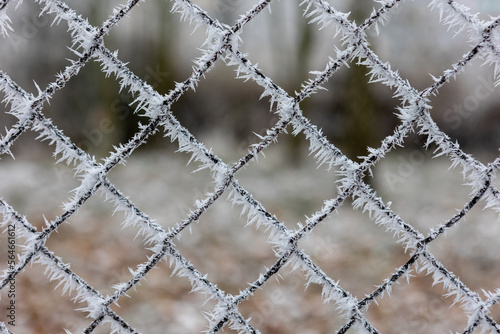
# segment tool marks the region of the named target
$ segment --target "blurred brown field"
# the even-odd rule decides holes
[[[352,210],[351,203],[346,202],[299,245],[320,267],[346,290],[361,299],[408,260],[409,256],[393,236],[375,224],[366,213]],[[112,284],[126,281],[131,277],[128,268],[134,269],[152,253],[134,228],[122,229],[123,214],[113,214],[113,206],[105,201],[101,193],[97,193],[48,240],[47,246],[78,275],[104,295],[112,294]],[[245,217],[240,217],[240,208],[221,197],[189,230],[183,231],[176,245],[181,254],[214,283],[228,293],[237,294],[277,260],[268,241],[268,231],[247,225]],[[401,171],[401,164],[411,152],[398,150],[377,165],[371,182],[384,201],[392,200],[392,210],[423,233],[449,218],[467,202],[469,187],[465,185],[459,170],[448,170],[450,164],[447,158],[429,159],[430,153],[422,153],[423,161],[396,186],[387,179]],[[166,229],[186,216],[195,199],[200,199],[212,186],[209,172],[192,173],[195,165],[186,165],[186,157],[167,150],[153,154],[146,152],[133,155],[126,166],[119,166],[110,173],[110,180],[141,209]],[[323,201],[335,196],[336,173],[315,165],[314,161],[303,152],[303,164],[288,164],[286,155],[276,144],[267,154],[238,174],[237,179],[271,212],[291,229],[321,207]],[[113,309],[141,333],[199,333],[209,325],[203,314],[211,311],[215,304],[198,293],[192,293],[188,278],[171,276],[172,270],[166,262],[162,262],[126,297],[121,297]],[[240,305],[240,310],[263,333],[334,333],[345,323],[334,304],[323,304],[321,297],[321,288],[313,284],[306,289],[304,274],[287,266],[252,297]],[[467,325],[467,316],[440,285],[433,286],[431,278],[414,270],[410,281],[402,280],[395,285],[390,296],[386,295],[368,308],[367,318],[382,333],[426,333],[461,332]],[[475,207],[459,225],[432,243],[430,249],[440,261],[474,291],[482,295],[481,289],[493,291],[499,287],[498,224],[495,212]],[[43,226],[43,215],[52,220],[62,211],[58,207],[77,183],[68,167],[55,165],[41,156],[38,161],[24,155],[15,161],[3,162],[0,191],[8,202],[38,228]],[[41,265],[33,264],[16,278],[17,319],[15,333],[64,333],[63,328],[75,333],[81,332],[90,322],[78,308],[86,306],[70,301],[74,294],[61,295],[61,288],[55,289],[57,281],[49,282]],[[226,146],[231,141],[214,138],[214,152],[237,152],[237,148]],[[101,324],[95,333],[109,333],[111,328]],[[500,321],[500,311],[493,307],[493,318]],[[9,300],[2,291],[1,310]],[[5,251],[0,267],[5,268]],[[224,334],[233,332],[225,327]]]

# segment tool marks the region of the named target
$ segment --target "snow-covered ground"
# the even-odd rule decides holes
[[[360,300],[410,258],[395,238],[374,223],[367,214],[352,209],[350,202],[346,202],[300,245],[324,271]],[[48,240],[48,247],[70,265],[71,269],[104,295],[112,293],[111,285],[130,279],[129,267],[134,268],[151,253],[134,229],[121,229],[121,214],[112,215],[113,207],[98,192]],[[176,242],[178,249],[196,268],[225,291],[236,295],[276,260],[265,230],[246,225],[246,218],[240,215],[241,207],[233,206],[224,195]],[[447,220],[467,202],[470,188],[465,185],[459,170],[448,170],[450,163],[445,157],[431,159],[428,152],[397,150],[376,166],[371,184],[385,202],[392,201],[391,209],[424,234],[432,227]],[[186,165],[187,157],[168,149],[134,153],[125,166],[117,166],[109,175],[110,180],[140,208],[166,229],[186,216],[196,199],[201,199],[214,186],[207,171],[192,173],[196,165]],[[266,155],[237,174],[238,182],[291,229],[321,208],[323,201],[336,196],[336,173],[317,166],[305,151],[299,163],[292,164],[278,143],[267,150]],[[285,267],[279,280],[271,280],[249,300],[239,305],[242,314],[264,333],[332,333],[346,323],[339,318],[335,305],[322,304],[320,287],[312,285],[304,290],[306,280],[301,272]],[[202,312],[212,310],[213,302],[204,303],[204,297],[190,291],[188,280],[171,275],[171,269],[163,261],[129,297],[119,299],[120,307],[112,307],[136,329],[144,333],[197,333],[207,328]],[[395,286],[391,296],[386,295],[368,309],[367,318],[383,333],[440,333],[463,330],[468,320],[457,304],[451,307],[452,299],[443,296],[446,292],[423,273],[413,273],[416,277]],[[493,211],[485,210],[480,205],[472,210],[461,224],[431,244],[430,249],[440,261],[475,292],[499,288],[500,259],[498,218]],[[78,184],[69,168],[53,164],[50,158],[41,153],[34,159],[22,156],[13,161],[6,157],[0,164],[0,196],[39,228],[43,225],[43,216],[50,220],[62,213],[60,205]],[[62,327],[78,334],[89,322],[68,297],[53,289],[58,282],[48,282],[40,265],[33,265],[17,278],[18,307],[16,333],[63,333]],[[228,145],[229,140],[210,138],[214,151],[229,163],[244,153]],[[6,268],[5,251],[1,252],[0,270]],[[98,333],[108,333],[110,328],[100,327]],[[8,300],[2,292],[1,308]]]

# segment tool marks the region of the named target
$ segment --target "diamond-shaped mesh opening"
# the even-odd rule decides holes
[[[291,332],[308,333],[331,331],[339,328],[345,323],[334,304],[325,304],[321,296],[322,290],[320,285],[312,284],[305,288],[307,281],[300,270],[291,271],[286,267],[279,279],[270,279],[262,289],[257,290],[251,298],[241,304],[241,310],[246,318],[251,318],[251,324],[262,330],[262,332],[282,334]]]
[[[468,200],[470,192],[470,187],[466,186],[463,176],[458,168],[451,169],[449,159],[445,157],[434,158],[432,152],[432,146],[426,150],[418,146],[418,137],[414,141],[415,146],[411,150],[412,142],[408,142],[409,149],[399,149],[392,152],[377,166],[374,183],[379,194],[383,199],[391,202],[391,209],[416,228],[423,234],[427,234],[430,229],[435,227],[455,214]]]
[[[340,48],[341,42],[339,36],[335,37],[332,27],[325,28],[329,33],[327,38],[321,38],[325,35],[317,29],[314,24],[307,24],[315,17],[304,14],[305,6],[290,7],[286,3],[274,2],[271,6],[271,12],[266,10],[248,24],[242,32],[241,52],[248,54],[248,58],[252,63],[257,64],[264,74],[271,76],[275,82],[291,95],[295,92],[300,90],[302,84],[311,77],[309,71],[322,70],[329,57],[335,57],[335,47]],[[265,27],[269,32],[265,34],[261,33],[261,27]],[[249,50],[260,50],[254,53]],[[279,56],[286,53],[286,57]]]
[[[120,28],[112,30],[105,38],[105,42],[108,48],[113,51],[117,50],[121,60],[129,64],[131,70],[140,78],[150,85],[161,94],[165,94],[174,87],[174,81],[181,81],[189,74],[192,64],[189,60],[198,54],[197,45],[193,43],[187,47],[180,49],[176,46],[182,38],[179,34],[173,32],[178,30],[179,16],[171,12],[172,7],[169,2],[147,2],[141,5],[141,11],[132,11],[129,16],[120,22]],[[137,52],[137,50],[149,50],[146,52]],[[186,53],[193,53],[187,58]],[[131,43],[135,48],[130,48]]]
[[[53,79],[54,75],[68,64],[66,58],[70,58],[74,55],[68,48],[71,44],[70,34],[66,31],[68,25],[63,22],[57,25],[52,23],[54,19],[53,15],[41,14],[40,7],[37,3],[29,2],[15,10],[9,10],[9,15],[12,21],[12,36],[8,38],[2,38],[2,50],[0,54],[3,71],[15,66],[16,71],[9,71],[9,75],[28,91],[37,94],[37,85],[42,88]],[[23,62],[23,66],[16,65],[18,61]]]
[[[241,217],[241,212],[239,207],[231,205],[230,201],[219,201],[214,204],[203,214],[198,223],[190,227],[190,231],[186,231],[181,235],[180,240],[174,240],[179,250],[202,274],[208,274],[208,279],[225,291],[235,294],[248,282],[249,277],[255,277],[262,270],[263,264],[269,266],[274,262],[275,258],[271,247],[268,243],[268,233],[250,226],[245,228],[246,222],[245,216]],[[252,240],[251,244],[246,240]]]
[[[401,73],[402,77],[409,80],[413,86],[420,90],[433,83],[430,74],[437,76],[449,67],[449,64],[460,60],[462,55],[470,50],[467,44],[468,36],[465,32],[455,34],[459,27],[452,29],[440,22],[439,9],[432,10],[420,3],[408,2],[400,5],[392,11],[385,25],[379,25],[379,35],[372,30],[369,35],[372,48],[383,62],[387,61],[393,69]],[[404,50],[406,57],[398,57],[400,50]],[[428,36],[425,40],[419,37],[423,35]],[[436,45],[444,46],[436,49]],[[413,66],[407,66],[410,62]]]
[[[126,221],[126,216],[122,213],[112,214],[114,210],[113,206],[108,203],[103,203],[103,196],[96,194],[88,200],[84,206],[68,220],[68,224],[61,225],[47,240],[47,247],[57,254],[62,254],[62,260],[67,263],[71,263],[71,269],[103,294],[112,294],[112,285],[120,283],[119,278],[116,274],[130,268],[134,269],[139,264],[146,261],[151,252],[147,249],[148,245],[139,233],[139,229],[133,227],[123,228],[122,222]],[[104,252],[107,256],[101,256]],[[132,278],[130,273],[128,279]]]
[[[256,82],[233,79],[236,75],[235,68],[225,66],[223,62],[219,61],[208,75],[201,80],[195,91],[189,91],[171,108],[174,114],[182,124],[189,124],[188,129],[209,149],[213,149],[214,153],[229,163],[241,158],[248,151],[248,146],[259,141],[257,134],[261,136],[266,134],[266,130],[275,125],[279,118],[275,114],[275,105],[272,111],[268,97],[261,97],[263,90]]]
[[[357,58],[343,65],[325,85],[328,90],[319,92],[303,102],[304,115],[311,119],[311,122],[321,128],[326,137],[340,149],[346,156],[355,161],[360,161],[359,157],[366,156],[368,147],[377,147],[382,139],[391,134],[400,121],[396,115],[398,114],[399,101],[392,98],[395,90],[379,83],[370,81],[369,68],[359,62]]]
[[[170,146],[157,150],[163,154],[152,156],[146,152],[137,152],[129,159],[126,166],[119,165],[109,173],[109,178],[113,185],[125,194],[132,203],[166,229],[183,220],[192,209],[195,201],[204,199],[213,188],[211,175],[208,170],[195,171],[197,167],[194,162],[187,166],[188,158],[179,154],[175,160],[168,157],[174,153],[174,149]]]
[[[53,101],[43,112],[46,116],[57,120],[56,126],[69,136],[80,149],[98,158],[108,156],[113,147],[128,141],[138,130],[138,122],[145,123],[145,119],[136,113],[136,107],[133,103],[135,96],[125,91],[120,91],[119,84],[114,76],[106,76],[102,71],[100,63],[91,60],[78,74],[78,80],[73,80],[68,83],[69,94],[55,94]],[[66,109],[70,105],[70,110]]]
[[[416,273],[412,270],[413,277],[407,282],[404,278],[393,285],[390,295],[386,294],[377,300],[377,304],[372,304],[367,313],[367,317],[378,330],[382,333],[439,333],[449,331],[458,332],[462,332],[467,323],[467,316],[458,304],[453,305],[453,298],[444,296],[447,292],[439,285],[433,286],[431,278],[422,273]]]
[[[61,204],[67,200],[69,192],[77,186],[78,181],[73,178],[73,171],[63,164],[58,164],[54,165],[53,161],[46,151],[42,150],[35,152],[29,150],[27,154],[18,154],[18,149],[21,146],[14,146],[16,149],[12,150],[15,158],[12,162],[8,156],[2,162],[0,190],[2,194],[2,198],[20,214],[26,216],[29,222],[40,231],[46,227],[44,217],[49,220],[53,219],[58,215],[62,214]]]
[[[486,67],[479,61],[474,61],[466,70],[463,76],[457,77],[456,83],[452,82],[451,88],[445,92],[443,98],[435,97],[436,107],[434,120],[453,140],[457,140],[465,150],[474,152],[475,158],[484,163],[489,163],[497,157],[497,150],[499,143],[500,128],[497,121],[498,117],[496,112],[499,101],[498,92],[493,74],[494,69],[490,66]],[[453,102],[449,99],[453,93]]]
[[[147,279],[141,282],[136,288],[129,291],[126,296],[119,299],[116,304],[110,306],[119,315],[128,320],[133,327],[142,332],[161,333],[166,328],[177,333],[190,333],[203,331],[208,324],[202,312],[209,312],[214,306],[214,301],[207,301],[201,294],[190,293],[191,287],[188,279],[172,274],[172,269],[163,260],[148,274]],[[115,273],[121,282],[125,282],[131,277],[128,269]],[[142,305],[138,309],[136,305]]]
[[[336,182],[338,178],[335,167],[328,171],[328,166],[319,167],[313,159],[307,157],[308,153],[307,148],[308,142],[304,140],[303,135],[299,134],[296,138],[286,134],[279,138],[279,142],[268,148],[265,156],[258,157],[258,163],[240,171],[237,176],[240,183],[246,189],[274,215],[291,229],[297,228],[297,223],[305,221],[306,217],[321,209],[324,200],[333,198],[337,195]]]
[[[430,248],[437,258],[458,276],[462,278],[468,286],[479,294],[483,288],[488,291],[495,291],[500,285],[500,281],[498,278],[499,262],[496,256],[499,250],[496,241],[500,233],[500,229],[496,223],[497,215],[493,210],[484,208],[484,203],[480,202],[470,210],[457,226],[431,244]]]
[[[370,293],[375,285],[379,284],[382,280],[393,272],[395,265],[400,265],[407,261],[408,255],[404,253],[404,248],[396,243],[397,239],[393,238],[391,234],[386,232],[383,227],[377,226],[368,216],[350,208],[347,202],[342,207],[322,224],[316,227],[307,240],[303,243],[307,254],[310,254],[314,262],[318,264],[326,273],[336,281],[338,280],[341,286],[358,298],[362,299],[366,294]]]
[[[87,306],[83,303],[75,303],[71,300],[75,295],[74,290],[72,293],[61,296],[61,288],[56,288],[58,281],[54,281],[50,282],[45,275],[45,267],[39,264],[28,266],[24,272],[16,277],[15,282],[15,288],[11,289],[9,284],[7,292],[14,290],[15,297],[11,298],[8,293],[4,294],[3,288],[0,303],[3,311],[9,306],[11,301],[14,301],[15,310],[13,319],[7,319],[4,312],[1,319],[8,325],[8,321],[13,321],[14,326],[8,326],[13,330],[22,333],[43,333],[47,332],[57,333],[64,332],[63,328],[73,331],[78,331],[85,327],[88,322],[85,318],[85,314],[75,309]]]

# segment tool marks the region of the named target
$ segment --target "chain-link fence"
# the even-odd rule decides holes
[[[169,77],[151,63],[146,78],[107,47],[105,40],[120,23],[143,9],[136,0],[118,6],[101,25],[93,25],[62,0],[37,0],[41,8],[39,23],[47,17],[59,24],[66,23],[71,34],[71,59],[53,80],[32,94],[12,78],[16,74],[0,70],[0,86],[8,114],[18,118],[7,126],[0,143],[5,178],[1,182],[18,184],[24,178],[46,178],[39,170],[23,169],[23,164],[5,163],[18,140],[34,132],[38,140],[50,143],[56,162],[70,166],[74,174],[63,172],[64,185],[72,186],[70,198],[63,202],[63,211],[51,220],[46,208],[62,203],[51,196],[56,192],[48,183],[41,190],[43,223],[30,221],[9,198],[0,199],[3,233],[4,271],[1,281],[2,303],[0,330],[4,333],[18,333],[18,329],[39,333],[61,331],[134,333],[139,332],[170,333],[197,332],[200,322],[207,332],[282,333],[268,324],[281,317],[307,325],[308,331],[296,324],[295,330],[306,333],[334,332],[407,333],[424,331],[423,318],[408,320],[406,329],[378,321],[372,312],[397,312],[385,301],[396,283],[411,283],[415,274],[429,286],[440,285],[445,290],[435,293],[437,300],[450,299],[464,310],[451,320],[462,327],[451,329],[465,333],[500,332],[494,309],[500,297],[496,276],[489,277],[491,284],[483,287],[483,295],[445,265],[447,259],[435,254],[447,232],[465,227],[482,229],[469,221],[463,222],[473,208],[481,205],[498,213],[500,206],[500,194],[495,184],[495,173],[500,164],[500,157],[485,164],[462,149],[436,122],[432,99],[475,61],[494,67],[494,79],[489,86],[477,88],[473,97],[463,101],[463,109],[452,109],[447,116],[452,125],[471,116],[484,95],[494,95],[493,81],[497,78],[500,59],[498,17],[483,18],[456,1],[431,1],[429,11],[439,11],[444,25],[469,34],[468,48],[460,60],[451,64],[427,86],[419,90],[381,59],[367,40],[376,40],[379,26],[407,3],[395,0],[375,2],[375,10],[355,20],[326,0],[306,0],[295,4],[310,22],[341,36],[342,43],[320,71],[314,71],[294,95],[251,61],[252,52],[242,52],[242,33],[276,1],[259,1],[237,18],[230,16],[243,2],[218,2],[207,12],[202,1],[173,0],[172,14],[206,31],[206,39],[190,73],[163,95],[150,79],[159,84]],[[352,65],[367,68],[366,82],[388,86],[398,106],[382,113],[397,113],[399,124],[359,161],[349,157],[301,109],[338,71],[352,71]],[[244,87],[257,84],[272,116],[272,124],[260,133],[256,141],[238,147],[236,159],[219,157],[212,149],[171,111],[187,94],[197,94],[210,70],[217,66],[233,68]],[[403,177],[425,167],[429,147],[433,157],[446,157],[453,168],[461,168],[470,193],[465,205],[443,219],[431,213],[425,217],[433,221],[424,229],[412,222],[417,219],[395,209],[375,192],[371,177],[390,152],[409,146],[414,149],[396,171],[381,179],[393,189],[405,187]],[[336,193],[323,199],[323,207],[309,214],[303,223],[284,221],[287,216],[262,202],[266,195],[258,192],[267,171],[259,170],[258,156],[274,154],[273,148],[293,136],[303,136],[316,163],[333,171],[326,178],[337,182]],[[87,67],[96,62],[107,76],[133,97],[129,103],[141,118],[127,140],[117,145],[99,161],[90,150],[104,142],[102,137],[122,121],[130,106],[115,104],[114,118],[102,118],[98,129],[86,131],[86,141],[70,138],[50,116],[51,100],[69,90],[72,81],[78,81]],[[338,219],[335,212],[344,209],[368,212],[368,223],[352,233],[352,243],[364,232],[382,231],[394,239],[379,240],[361,258],[361,263],[384,245],[402,245],[401,264],[390,263],[391,274],[380,268],[381,277],[362,295],[347,288],[349,281],[338,281],[340,273],[352,266],[342,261],[344,252],[335,245],[334,234],[318,240],[323,225],[351,225],[354,221]],[[194,206],[170,216],[153,216],[146,202],[157,201],[157,206],[187,207],[192,203],[170,189],[177,177],[159,186],[154,196],[143,191],[144,182],[157,185],[159,174],[138,183],[133,180],[148,174],[150,165],[168,163],[162,160],[147,160],[124,178],[134,187],[118,186],[112,181],[112,170],[132,168],[126,160],[143,156],[136,150],[152,141],[177,142],[177,151],[167,151],[166,156],[188,155],[202,175]],[[56,301],[28,297],[41,289],[60,296],[49,283],[53,281],[74,302],[86,325],[28,328],[19,307],[29,299],[31,306],[59,316]],[[94,217],[84,217],[82,225],[71,220],[94,201],[111,203],[124,230],[116,230],[115,221],[93,223]],[[5,43],[15,31],[15,13],[29,2],[2,0],[0,4],[0,29]],[[198,240],[221,237],[221,248],[206,251],[195,261],[188,260],[196,249],[185,230],[192,230]],[[302,294],[304,285],[318,292],[320,305],[307,312],[301,307],[302,300],[290,301],[290,295]],[[132,259],[131,269],[110,275],[106,269],[89,274],[88,269],[119,259]],[[227,203],[248,219],[242,224],[236,219],[215,215],[216,224],[203,219]],[[295,176],[275,172],[274,178],[282,177],[306,200],[321,192],[293,184]],[[67,243],[67,249],[77,249],[74,259],[85,258],[73,268],[65,259],[67,255],[51,244],[55,240]],[[180,281],[180,294],[204,295],[208,302],[194,298],[175,304],[175,293],[167,289]],[[235,260],[227,253],[243,252],[239,276],[225,269],[226,262]],[[439,303],[428,306],[426,313],[442,322],[446,316]],[[273,256],[246,262],[246,256],[258,253],[269,245]],[[38,266],[46,276],[20,287],[20,279],[36,275]],[[296,282],[293,289],[285,289],[271,282],[275,279]],[[128,247],[117,247],[115,238],[122,234],[130,239]],[[148,315],[154,307],[169,320],[164,323]],[[416,142],[424,151],[407,142],[416,131],[425,140]],[[319,319],[338,318],[337,322],[318,330]],[[483,239],[495,243],[498,230],[491,228]],[[253,173],[245,185],[235,177],[244,171]],[[112,276],[113,285],[105,285],[93,276]],[[283,299],[290,307],[278,317],[276,309]],[[291,190],[285,188],[271,196],[284,199]],[[358,276],[375,269],[362,263]],[[349,98],[362,100],[365,93],[360,89]],[[83,237],[96,241],[82,248],[79,243]],[[306,246],[309,239],[318,242],[312,252]],[[150,198],[141,206],[131,200],[143,197]],[[169,165],[180,176],[186,167]],[[123,315],[118,303],[134,311]],[[442,196],[452,196],[455,188],[449,187]],[[223,16],[234,23],[225,24],[215,17]],[[237,248],[223,248],[228,238]],[[135,262],[137,253],[142,251],[143,262]],[[235,279],[237,288],[223,283]],[[71,233],[63,231],[68,224],[74,228]],[[207,272],[220,274],[213,280]],[[391,249],[375,256],[386,256]]]

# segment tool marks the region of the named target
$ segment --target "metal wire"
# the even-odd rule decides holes
[[[469,323],[462,333],[471,333],[479,328],[489,332],[500,333],[500,327],[490,316],[490,309],[500,298],[500,291],[490,292],[484,300],[443,265],[429,250],[429,244],[451,229],[481,200],[497,210],[500,206],[500,193],[491,180],[500,165],[500,157],[488,165],[483,164],[465,152],[442,131],[431,116],[429,99],[477,57],[497,65],[500,60],[500,51],[495,39],[500,19],[480,20],[455,1],[433,1],[432,5],[443,11],[447,23],[452,26],[461,25],[472,34],[475,44],[460,61],[452,65],[428,87],[419,91],[377,56],[366,41],[366,30],[380,23],[401,1],[379,1],[379,7],[358,26],[325,0],[303,0],[304,12],[312,21],[324,26],[331,25],[343,36],[344,48],[292,97],[246,57],[239,47],[239,38],[246,25],[261,13],[273,0],[261,1],[238,19],[232,27],[223,24],[189,0],[173,0],[173,9],[181,18],[207,28],[208,36],[202,56],[195,60],[193,72],[166,95],[162,95],[131,71],[128,66],[106,47],[103,39],[123,17],[136,8],[137,0],[131,0],[119,8],[99,27],[92,26],[61,0],[39,0],[44,15],[51,15],[68,23],[77,56],[55,79],[35,95],[28,93],[5,72],[0,71],[0,88],[5,95],[10,112],[19,119],[0,139],[0,154],[8,154],[15,141],[28,130],[38,132],[39,138],[49,140],[54,147],[55,156],[73,166],[80,183],[64,206],[64,212],[40,231],[4,200],[0,198],[0,212],[3,217],[2,227],[13,225],[26,243],[22,245],[23,251],[16,264],[5,271],[0,281],[0,289],[7,289],[10,281],[16,279],[30,263],[39,263],[47,268],[49,280],[59,280],[64,290],[76,293],[75,301],[88,305],[81,311],[87,313],[91,320],[84,333],[90,333],[103,324],[110,323],[113,331],[127,333],[138,332],[110,307],[146,277],[151,270],[163,260],[170,263],[175,273],[189,280],[194,290],[214,300],[217,305],[208,316],[207,333],[215,333],[226,327],[244,333],[261,333],[254,325],[240,313],[238,306],[287,265],[300,268],[309,282],[322,286],[324,301],[335,303],[342,312],[346,322],[336,333],[344,333],[355,327],[361,332],[380,333],[365,316],[369,306],[403,278],[408,278],[418,262],[437,283],[441,283],[466,311]],[[447,155],[453,164],[461,167],[472,188],[472,194],[468,203],[446,222],[424,235],[392,211],[362,178],[382,159],[416,129],[427,138],[427,145],[434,143],[438,148],[435,155]],[[188,90],[194,89],[202,77],[219,61],[237,68],[238,77],[255,81],[276,108],[279,119],[235,164],[228,164],[210,150],[173,116],[170,109]],[[125,212],[128,225],[134,226],[151,242],[153,254],[132,272],[132,278],[115,286],[113,295],[105,296],[83,279],[46,246],[47,239],[100,189],[105,192],[117,209]],[[394,90],[394,99],[400,99],[400,125],[360,162],[354,162],[324,136],[312,122],[301,113],[300,104],[321,88],[346,63],[356,58],[370,69],[371,80],[381,82]],[[352,198],[354,207],[369,211],[374,222],[397,235],[409,254],[407,261],[363,299],[359,300],[323,271],[299,245],[310,233],[348,198]],[[293,126],[293,134],[304,133],[318,163],[336,167],[342,171],[337,197],[325,200],[322,209],[311,215],[303,225],[293,230],[280,221],[235,179],[237,172],[269,147],[288,126]],[[218,287],[184,257],[172,242],[185,228],[191,227],[225,192],[251,221],[269,227],[270,241],[276,252],[276,262],[238,294],[234,295]],[[167,230],[151,219],[110,182],[107,175],[117,164],[122,163],[153,134],[160,130],[203,167],[213,172],[214,188],[181,222]],[[78,74],[91,58],[100,62],[105,73],[113,75],[122,86],[136,97],[135,102],[148,120],[126,143],[118,146],[101,163],[80,148],[43,114],[44,106],[58,90],[62,90],[70,79],[78,80]],[[9,33],[9,21],[5,12],[16,1],[2,0],[0,4],[0,32]],[[0,333],[15,333],[15,328],[0,322]]]

